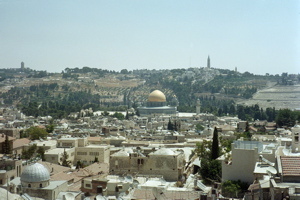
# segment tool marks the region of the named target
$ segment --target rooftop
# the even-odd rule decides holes
[[[263,144],[261,142],[255,141],[235,141],[234,143],[234,147],[235,149],[239,149],[252,150],[256,148],[257,148],[259,153],[260,152],[263,150]]]
[[[280,159],[281,157],[282,172],[283,176],[300,176],[300,157],[298,156],[281,156]]]

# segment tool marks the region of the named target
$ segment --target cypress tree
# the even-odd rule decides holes
[[[169,118],[168,127],[167,125],[168,130],[173,130],[173,124],[172,124],[170,119]]]
[[[3,153],[6,154],[10,154],[11,153],[11,149],[8,136],[7,134],[5,137],[5,140],[3,146]]]
[[[62,161],[61,165],[66,167],[70,167],[71,166],[71,162],[72,161],[68,160],[69,156],[67,152],[65,150],[65,148],[61,158],[60,159],[61,163]]]
[[[211,155],[211,159],[214,160],[218,158],[219,156],[219,146],[218,135],[218,131],[216,127],[214,129],[213,135],[212,148]]]

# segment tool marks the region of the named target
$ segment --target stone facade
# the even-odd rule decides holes
[[[168,181],[175,181],[180,180],[183,174],[184,156],[183,152],[179,151],[173,151],[169,149],[163,148],[151,153],[146,156],[139,152],[129,152],[129,153],[124,150],[122,150],[110,156],[110,174],[129,174],[136,173],[144,175],[155,175],[162,176]]]
[[[79,147],[75,148],[75,156],[74,163],[78,162],[76,161],[81,161],[85,164],[90,164],[94,162],[95,158],[98,158],[98,161],[102,163],[109,163],[110,148],[107,146],[88,146],[84,147]]]

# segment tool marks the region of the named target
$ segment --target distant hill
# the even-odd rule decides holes
[[[136,107],[146,101],[147,97],[152,90],[157,89],[163,91],[169,103],[175,96],[179,101],[178,111],[195,112],[195,105],[198,98],[200,99],[203,112],[226,114],[231,106],[241,102],[249,104],[263,98],[259,96],[265,93],[263,89],[271,85],[293,85],[298,84],[300,79],[299,75],[289,75],[284,72],[281,76],[265,75],[255,75],[248,72],[242,73],[235,71],[225,69],[207,68],[196,68],[164,70],[145,70],[147,69],[129,71],[124,69],[119,72],[94,68],[84,67],[82,69],[76,68],[67,68],[60,73],[48,73],[45,71],[38,71],[25,68],[21,69],[3,69],[0,73],[0,85],[1,89],[0,100],[3,105],[13,105],[17,106],[27,114],[44,115],[50,114],[59,117],[65,117],[71,112],[77,112],[81,109],[92,108],[95,110],[114,110],[123,111],[130,107]],[[274,95],[274,99],[267,99],[267,103],[274,102],[276,97]]]

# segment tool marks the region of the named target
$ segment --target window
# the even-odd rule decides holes
[[[91,184],[85,184],[85,188],[86,187],[90,188],[91,186]]]
[[[62,143],[62,146],[64,147],[68,146],[66,147],[71,146],[72,146],[72,143]]]
[[[28,184],[28,188],[31,188],[31,184]]]
[[[92,156],[99,156],[99,152],[90,152],[89,155]]]
[[[42,184],[40,184],[39,187],[42,188]]]
[[[77,152],[77,155],[87,155],[87,152]]]
[[[299,136],[295,136],[295,142],[299,142]]]

